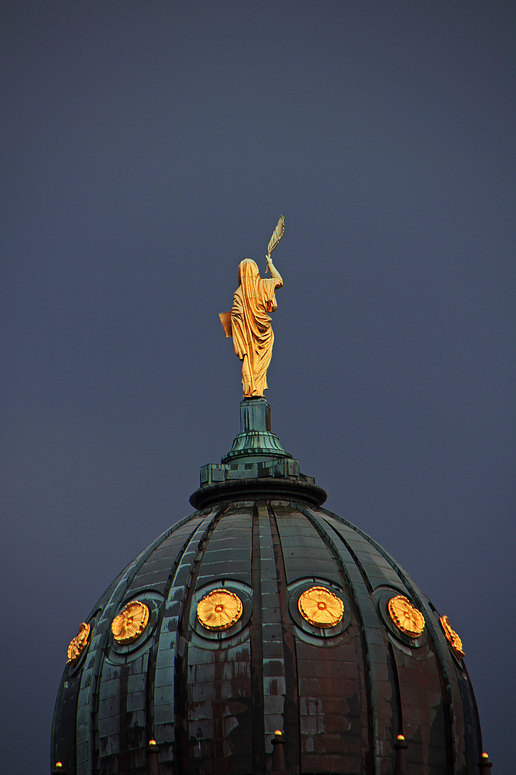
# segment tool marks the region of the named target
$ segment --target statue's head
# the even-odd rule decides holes
[[[240,262],[239,266],[238,275],[238,279],[239,285],[244,284],[253,278],[259,278],[260,276],[258,267],[255,261],[249,258],[246,258]]]

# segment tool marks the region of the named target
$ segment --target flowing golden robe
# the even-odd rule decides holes
[[[235,352],[242,362],[242,381],[244,397],[262,396],[267,386],[266,374],[271,360],[274,337],[269,314],[277,309],[275,289],[283,285],[282,279],[270,259],[267,260],[272,279],[261,279],[256,262],[251,259],[245,259],[239,265],[239,288],[235,291],[231,316],[232,334]]]

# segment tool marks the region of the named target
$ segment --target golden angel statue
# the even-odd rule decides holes
[[[242,362],[242,382],[244,398],[262,397],[267,386],[267,371],[271,360],[274,337],[269,314],[277,309],[275,290],[283,286],[282,277],[274,266],[270,255],[283,235],[284,229],[284,219],[282,215],[268,245],[267,268],[271,274],[271,279],[262,279],[255,261],[248,258],[240,262],[238,272],[238,287],[234,295],[233,306],[230,313],[222,313],[220,317],[227,337],[232,335],[235,353]]]

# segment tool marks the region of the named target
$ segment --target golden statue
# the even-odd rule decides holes
[[[232,335],[235,353],[242,362],[242,380],[244,398],[263,396],[267,383],[266,375],[271,360],[274,337],[269,314],[277,309],[275,290],[283,286],[283,280],[274,266],[270,255],[283,235],[284,229],[284,219],[282,215],[269,243],[266,261],[272,279],[262,279],[255,261],[248,258],[240,262],[238,273],[239,285],[235,293],[231,312],[219,314],[227,337]]]

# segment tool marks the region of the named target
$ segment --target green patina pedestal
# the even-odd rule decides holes
[[[300,473],[299,461],[283,449],[278,436],[271,431],[271,409],[264,397],[243,400],[240,404],[240,432],[234,440],[231,449],[221,460],[221,464],[208,464],[200,468],[200,488],[191,495],[190,502],[196,508],[201,508],[220,500],[224,496],[231,498],[244,492],[251,497],[264,497],[265,491],[274,492],[279,497],[294,497],[300,493],[313,505],[321,505],[326,499],[326,492],[315,484],[315,479]]]

